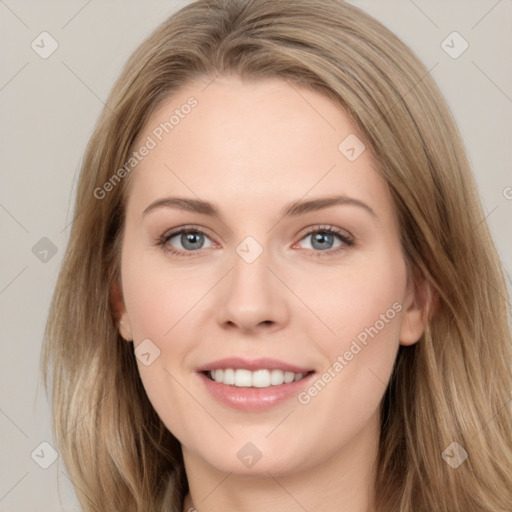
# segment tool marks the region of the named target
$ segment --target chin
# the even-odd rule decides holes
[[[209,449],[203,451],[199,450],[194,451],[205,463],[224,473],[231,473],[243,476],[250,476],[269,477],[269,473],[273,476],[284,475],[294,473],[306,468],[311,462],[310,458],[295,451],[291,453],[283,453],[282,449],[267,442],[264,447],[262,443],[247,441],[238,442],[230,439],[226,447],[217,443],[217,449],[213,451]],[[238,447],[233,450],[233,446]]]

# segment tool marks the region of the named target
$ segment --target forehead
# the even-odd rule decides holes
[[[368,151],[364,151],[363,138],[354,124],[342,109],[326,96],[278,78],[246,81],[236,77],[221,76],[209,83],[201,80],[191,83],[169,96],[151,116],[137,138],[135,149],[145,145],[151,148],[133,171],[129,202],[145,203],[165,194],[196,196],[220,202],[227,198],[241,206],[276,201],[285,203],[306,195],[346,193],[386,200],[386,188]]]

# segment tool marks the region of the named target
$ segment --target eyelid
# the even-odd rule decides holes
[[[188,225],[185,225],[170,229],[165,232],[161,235],[160,239],[168,239],[187,231],[198,232],[206,235],[210,238],[212,238],[208,229],[202,226],[192,224]]]
[[[303,232],[301,236],[301,240],[306,236],[312,233],[325,231],[329,232],[333,232],[338,235],[340,235],[346,238],[351,240],[355,240],[355,238],[348,230],[329,224],[314,224],[305,228],[305,232]]]

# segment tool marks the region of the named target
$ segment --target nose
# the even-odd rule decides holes
[[[235,254],[233,261],[233,268],[225,278],[220,289],[219,305],[217,315],[219,324],[225,329],[238,329],[245,333],[256,333],[261,330],[267,333],[281,329],[288,323],[290,314],[289,303],[291,293],[278,275],[278,271],[271,267],[272,263],[264,250],[254,261],[249,258]]]

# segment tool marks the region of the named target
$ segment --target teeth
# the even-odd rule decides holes
[[[235,383],[235,371],[232,369],[225,369],[224,372],[223,379],[220,381],[225,383],[223,384],[234,385]]]
[[[241,387],[253,387],[262,388],[289,383],[302,379],[305,373],[296,373],[274,369],[270,370],[266,369],[261,369],[253,372],[245,369],[218,369],[208,372],[211,379],[219,383]]]

